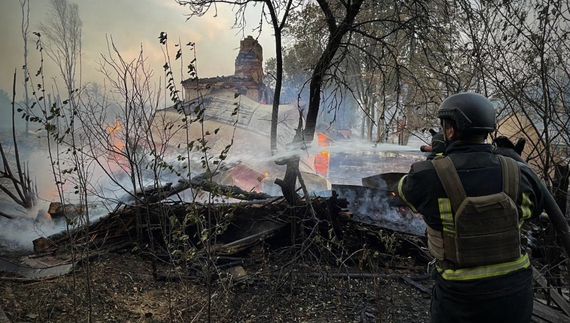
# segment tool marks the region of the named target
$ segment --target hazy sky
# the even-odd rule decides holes
[[[180,39],[183,44],[191,41],[196,43],[199,77],[230,75],[234,74],[234,61],[238,52],[239,41],[245,37],[239,30],[231,29],[234,19],[231,6],[219,5],[216,16],[213,10],[203,17],[186,21],[188,9],[179,5],[173,0],[69,0],[69,2],[78,4],[81,19],[83,23],[82,36],[82,82],[94,81],[101,83],[104,77],[97,71],[102,54],[107,54],[106,36],[112,36],[118,49],[126,59],[135,59],[142,45],[149,64],[157,76],[163,76],[164,57],[158,38],[161,31],[168,32],[170,49],[174,53],[175,49],[174,44]],[[23,41],[21,34],[22,13],[19,0],[0,0],[0,88],[11,94],[13,71],[17,69],[18,83],[22,83]],[[50,0],[31,0],[30,11],[30,32],[37,31],[40,22],[46,22],[46,11],[49,7]],[[274,56],[274,49],[270,28],[266,25],[264,34],[259,39],[264,49],[264,60]],[[39,61],[35,47],[36,37],[30,34],[28,47],[30,52],[29,61],[30,72],[36,71],[39,66]],[[252,29],[259,20],[259,13],[254,13],[260,7],[250,9],[252,25],[244,31],[245,35],[258,35]],[[45,75],[50,79],[58,74],[48,64]],[[184,63],[190,62],[190,52],[186,51]],[[52,64],[46,56],[46,63]],[[179,79],[180,71],[175,76]]]

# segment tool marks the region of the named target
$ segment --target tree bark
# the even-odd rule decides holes
[[[310,89],[309,105],[304,133],[304,141],[309,144],[313,141],[319,109],[320,108],[321,90],[325,75],[330,66],[333,59],[337,51],[340,47],[342,39],[351,28],[364,0],[357,0],[346,6],[346,14],[343,20],[337,25],[332,11],[327,1],[323,0],[317,0],[318,3],[326,17],[326,21],[329,28],[329,39],[326,47],[316,65],[311,78]]]

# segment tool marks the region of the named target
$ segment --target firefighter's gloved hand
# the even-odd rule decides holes
[[[498,136],[500,137],[496,137],[493,141],[493,144],[497,147],[507,148],[514,149],[514,145],[510,140],[510,139],[505,136]]]
[[[514,159],[522,162],[526,162],[520,157],[522,152],[527,141],[523,138],[519,138],[516,144],[514,144],[505,136],[499,136],[493,140],[493,144],[496,146],[495,151],[496,153],[513,158]]]
[[[514,150],[520,155],[521,155],[524,149],[524,147],[526,143],[526,139],[522,138],[519,138],[515,146]]]
[[[523,150],[526,143],[526,140],[523,138],[519,138],[515,146],[506,136],[499,136],[493,140],[494,145],[497,147],[508,149],[512,149],[520,156]]]

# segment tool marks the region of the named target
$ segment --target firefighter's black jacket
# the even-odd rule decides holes
[[[482,196],[500,192],[502,188],[501,166],[498,156],[494,153],[493,146],[486,144],[476,144],[462,145],[458,142],[448,147],[445,154],[451,158],[457,170],[467,196]],[[410,171],[401,181],[399,187],[400,197],[412,208],[423,215],[426,224],[436,230],[442,231],[442,223],[439,215],[438,198],[447,197],[431,161],[422,161],[413,164]],[[543,212],[543,205],[539,179],[529,166],[523,163],[519,163],[521,174],[519,198],[516,202],[519,207],[519,214],[522,214],[520,207],[523,193],[528,193],[531,202],[532,218],[538,217]]]

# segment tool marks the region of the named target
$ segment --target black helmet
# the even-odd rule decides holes
[[[456,94],[449,97],[443,101],[438,110],[437,118],[444,119],[450,119],[455,122],[458,130],[464,132],[490,133],[495,130],[496,121],[495,112],[493,105],[486,97],[480,94],[464,92]]]

